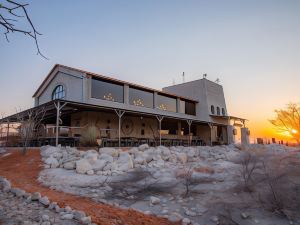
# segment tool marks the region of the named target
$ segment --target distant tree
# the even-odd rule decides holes
[[[300,145],[300,104],[291,103],[290,102],[285,109],[275,110],[276,114],[277,114],[275,119],[270,121],[277,129],[280,132],[286,132],[293,137]]]
[[[37,54],[47,59],[41,52],[39,47],[38,40],[38,35],[41,35],[36,29],[31,20],[28,13],[26,7],[30,4],[22,4],[12,0],[7,0],[3,2],[2,1],[4,0],[0,0],[0,28],[4,30],[3,32],[7,41],[9,42],[8,34],[13,33],[21,33],[25,35],[27,35],[34,39],[37,50]],[[21,24],[26,27],[21,28],[19,24]]]

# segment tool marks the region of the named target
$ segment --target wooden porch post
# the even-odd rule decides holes
[[[156,115],[156,117],[159,123],[159,131],[160,145],[161,147],[161,123],[164,118],[164,116]]]
[[[60,102],[59,100],[56,105],[56,103],[54,103],[54,104],[57,111],[56,118],[56,137],[55,144],[56,142],[56,147],[58,146],[59,132],[60,116],[62,108],[68,103],[64,103],[61,107]]]
[[[192,120],[187,120],[188,126],[189,134],[188,143],[190,147],[191,144],[191,128]]]
[[[115,111],[118,116],[119,121],[118,128],[118,134],[119,144],[119,148],[121,148],[121,119],[125,112],[124,110],[116,110],[115,108]]]
[[[212,146],[212,124],[210,123],[208,123],[210,130],[210,146]]]

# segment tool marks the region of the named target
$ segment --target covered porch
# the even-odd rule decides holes
[[[176,117],[172,117],[158,114],[149,114],[141,112],[105,107],[82,103],[60,100],[55,100],[31,109],[21,112],[23,119],[29,118],[29,113],[35,111],[41,110],[44,114],[38,115],[41,121],[39,125],[35,130],[29,142],[29,146],[56,145],[60,144],[64,146],[80,146],[82,137],[87,131],[88,127],[93,126],[97,127],[97,142],[100,147],[127,147],[138,146],[142,144],[147,144],[151,146],[165,145],[166,146],[193,146],[219,144],[214,141],[213,127],[218,125],[192,119]],[[2,129],[1,137],[2,145],[20,145],[21,140],[16,132],[12,132],[8,129],[13,123],[15,127],[20,126],[20,113],[1,119],[0,122]],[[13,136],[15,140],[12,144],[10,140]]]

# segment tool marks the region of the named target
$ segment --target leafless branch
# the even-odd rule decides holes
[[[6,40],[9,42],[8,35],[8,34],[16,32],[17,33],[21,33],[25,35],[27,35],[34,39],[35,44],[37,49],[37,55],[39,55],[46,59],[49,59],[43,55],[40,49],[38,41],[38,36],[41,35],[36,29],[28,13],[26,7],[30,4],[21,4],[15,1],[11,0],[6,0],[6,5],[0,3],[0,27],[2,26]],[[18,18],[25,18],[25,21],[29,24],[30,30],[21,29],[16,27],[16,23],[18,22]],[[22,15],[17,14],[18,11],[21,11]],[[8,18],[9,15],[11,17],[13,18]]]

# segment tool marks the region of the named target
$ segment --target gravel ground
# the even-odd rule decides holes
[[[26,201],[26,199],[22,197],[16,197],[13,193],[0,191],[0,224],[15,225],[15,224],[30,225],[38,224],[47,225],[53,224],[68,225],[75,225],[80,223],[74,220],[62,220],[60,214],[46,208],[38,202]]]

